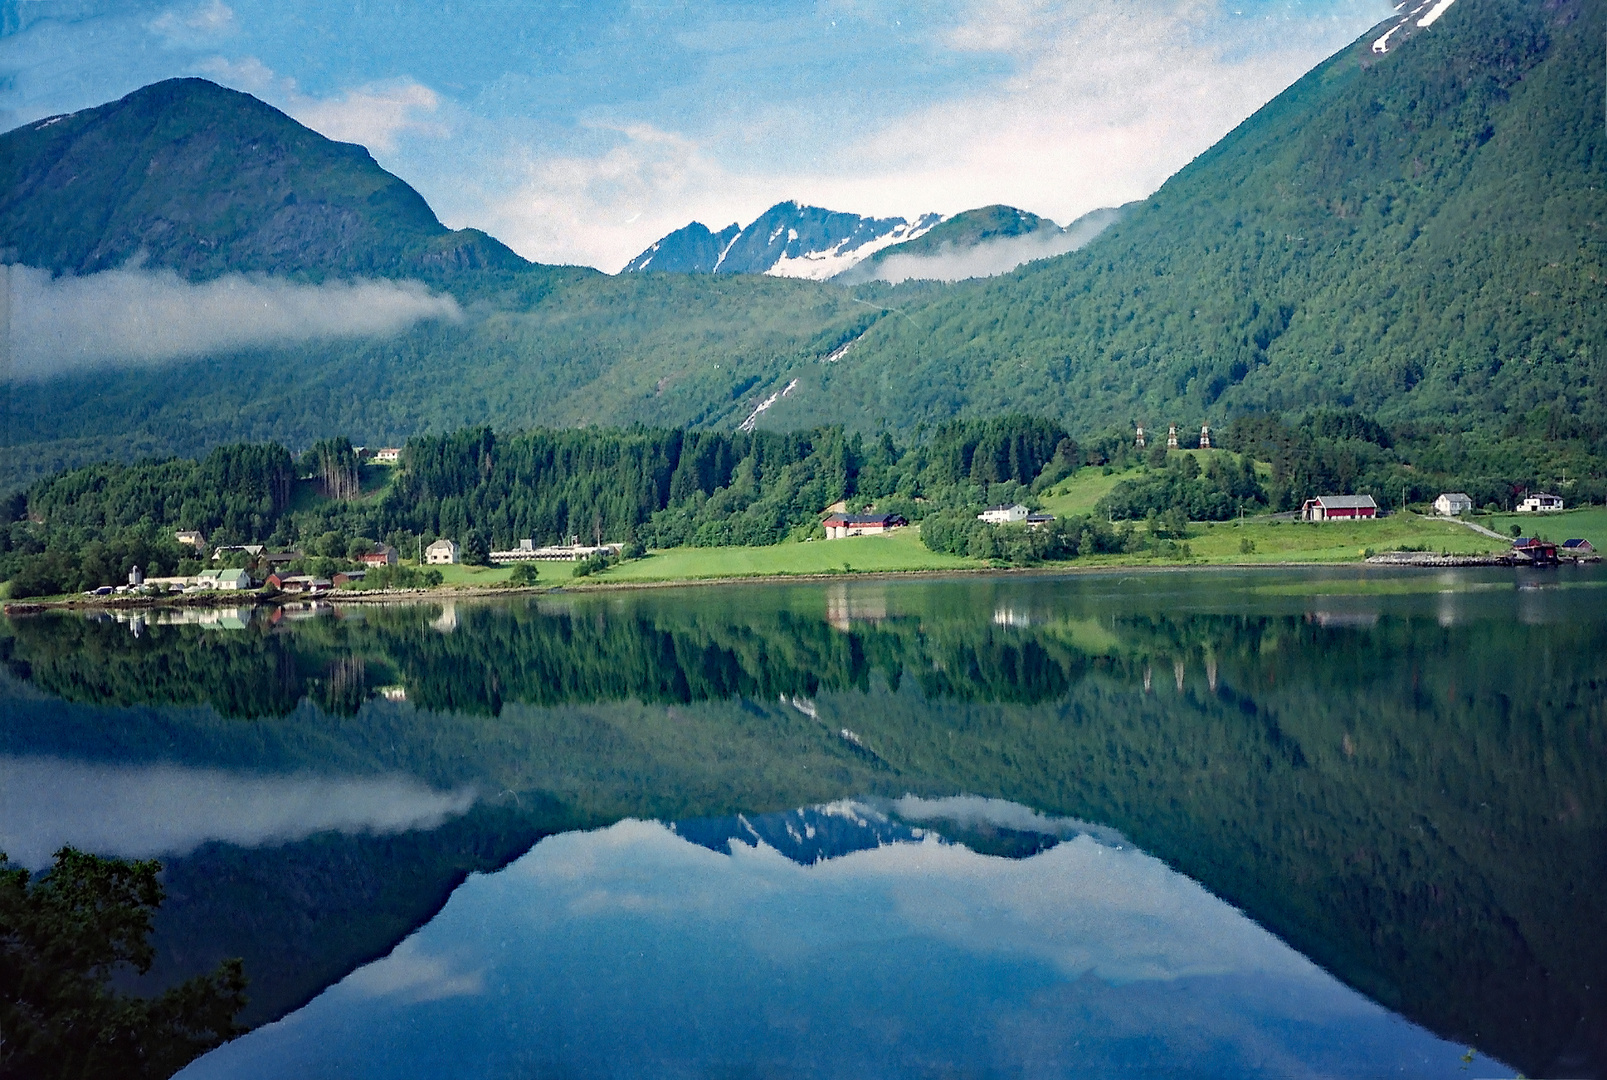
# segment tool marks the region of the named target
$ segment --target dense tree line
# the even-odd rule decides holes
[[[1293,509],[1318,494],[1371,494],[1387,509],[1430,500],[1442,490],[1467,491],[1480,508],[1509,509],[1538,483],[1532,461],[1519,453],[1497,462],[1506,472],[1480,473],[1490,462],[1409,425],[1386,426],[1359,410],[1317,410],[1293,414],[1245,413],[1220,434],[1227,450],[1204,457],[1136,447],[1128,431],[1110,430],[1079,445],[1058,424],[1025,414],[946,422],[899,443],[889,431],[870,436],[833,426],[793,432],[590,427],[500,434],[485,426],[408,440],[399,469],[363,465],[345,438],[322,440],[297,459],[277,445],[221,447],[197,462],[171,459],[91,466],[51,476],[0,505],[0,575],[15,597],[65,592],[122,582],[135,564],[151,575],[194,571],[204,554],[175,540],[176,530],[196,529],[210,546],[257,542],[307,555],[296,571],[327,575],[383,542],[409,555],[440,536],[455,539],[471,563],[520,542],[623,541],[631,547],[762,545],[821,536],[819,520],[829,505],[897,514],[924,525],[927,544],[935,550],[1021,565],[1098,552],[1148,550],[1158,541],[1186,540],[1187,522]],[[1034,530],[985,526],[974,515],[989,503],[1029,503],[1085,464],[1132,471],[1099,503],[1095,517]],[[1570,503],[1602,500],[1607,482],[1585,475],[1560,490]],[[1111,522],[1149,522],[1140,536]]]
[[[1074,517],[1034,526],[1019,524],[994,525],[982,521],[969,509],[943,511],[929,516],[922,521],[922,543],[933,551],[1022,566],[1086,555],[1124,550],[1122,538],[1104,523],[1087,517]]]
[[[1099,513],[1111,519],[1132,520],[1176,511],[1189,521],[1224,521],[1241,512],[1257,513],[1266,510],[1267,497],[1250,457],[1213,453],[1203,470],[1192,454],[1167,454],[1164,445],[1149,457],[1150,468],[1138,477],[1120,482],[1098,505]]]
[[[38,483],[26,495],[8,500],[0,533],[0,577],[10,581],[12,596],[25,596],[73,591],[124,581],[135,564],[151,575],[175,573],[198,553],[175,539],[177,530],[198,530],[213,543],[243,543],[266,536],[279,526],[290,504],[296,472],[290,453],[272,444],[221,446],[198,461],[167,459],[126,465],[100,464],[57,474]]]

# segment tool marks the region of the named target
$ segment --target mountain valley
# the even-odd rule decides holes
[[[945,419],[1021,410],[1053,418],[1080,439],[1178,422],[1186,431],[1258,411],[1295,417],[1312,408],[1360,409],[1422,449],[1420,465],[1547,484],[1600,475],[1607,452],[1607,140],[1590,102],[1602,99],[1602,8],[1583,0],[1459,0],[1432,23],[1373,47],[1399,16],[1317,67],[1140,203],[1124,209],[1078,249],[974,281],[856,281],[836,274],[851,252],[860,275],[957,246],[1032,240],[1058,227],[1004,206],[948,218],[866,219],[782,202],[746,229],[687,227],[642,254],[634,267],[679,272],[618,274],[530,264],[482,233],[446,230],[412,189],[381,170],[361,148],[327,141],[252,98],[191,79],[156,85],[110,105],[0,135],[1,228],[23,264],[83,275],[138,259],[198,281],[228,273],[414,279],[456,298],[462,319],[424,322],[396,335],[275,345],[159,364],[115,365],[12,383],[1,484],[12,487],[85,460],[185,453],[244,438],[303,446],[336,432],[373,445],[482,422],[505,428],[629,423],[786,429],[824,425],[913,431]],[[110,208],[95,217],[82,191]]]

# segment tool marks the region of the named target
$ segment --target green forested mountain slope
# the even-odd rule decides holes
[[[538,425],[631,424],[737,426],[783,372],[803,368],[862,331],[879,314],[841,290],[813,283],[746,275],[605,275],[572,268],[537,268],[512,275],[464,274],[449,281],[449,289],[470,299],[462,323],[430,322],[397,336],[258,350],[163,366],[92,370],[10,387],[10,422],[0,428],[0,491],[22,487],[57,470],[93,461],[175,453],[192,456],[234,441],[278,441],[299,450],[333,433],[370,445],[399,445],[410,436],[488,423],[505,430]]]
[[[328,140],[256,98],[189,77],[152,84],[109,104],[32,123],[0,136],[0,237],[25,265],[80,274],[115,268],[135,258],[197,278],[233,271],[299,275],[358,274],[396,276],[477,268],[515,269],[530,265],[499,242],[477,230],[448,231],[416,191],[380,167],[363,147]]]
[[[1600,448],[1607,426],[1607,144],[1602,125],[1604,6],[1577,0],[1459,0],[1442,18],[1381,56],[1371,52],[1372,34],[1323,64],[1186,168],[1106,235],[1080,252],[987,282],[954,288],[880,323],[813,387],[773,410],[772,424],[812,422],[850,406],[903,423],[964,411],[1024,407],[1059,417],[1075,432],[1109,424],[1220,421],[1242,409],[1298,410],[1321,404],[1361,407],[1382,419],[1499,435],[1531,423],[1550,436],[1584,435]],[[901,307],[896,289],[883,302]]]

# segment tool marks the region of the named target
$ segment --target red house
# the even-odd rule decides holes
[[[1557,544],[1534,537],[1515,539],[1512,549],[1513,555],[1535,565],[1556,565],[1559,561]]]
[[[1306,500],[1302,507],[1302,518],[1307,521],[1370,519],[1377,517],[1378,507],[1373,497],[1365,495],[1326,495]]]
[[[396,565],[398,561],[397,550],[392,546],[384,543],[378,550],[359,555],[356,561],[371,566],[387,566]]]

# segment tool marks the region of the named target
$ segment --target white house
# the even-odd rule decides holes
[[[188,545],[198,549],[204,547],[204,539],[202,534],[198,531],[190,531],[183,530],[175,532],[175,539],[178,543]]]
[[[570,544],[536,547],[532,539],[523,539],[518,542],[518,546],[512,549],[491,551],[488,557],[495,563],[539,560],[550,561],[579,561],[599,554],[611,557],[619,556],[623,545],[616,543],[606,543],[595,545]]]
[[[1538,493],[1527,497],[1517,506],[1517,512],[1556,512],[1564,509],[1564,504],[1561,498],[1550,494]]]
[[[459,560],[460,549],[458,544],[452,540],[443,538],[429,545],[425,550],[425,563],[432,565],[442,565],[457,564]]]
[[[1465,493],[1441,493],[1433,503],[1436,513],[1442,516],[1454,517],[1473,511],[1473,501],[1470,496]]]
[[[243,590],[252,588],[252,583],[248,572],[243,569],[223,569],[215,572],[216,576],[215,588],[222,590]]]
[[[1025,505],[1017,503],[1012,505],[1006,505],[1002,504],[989,507],[982,513],[978,515],[978,519],[989,524],[1005,524],[1025,522],[1029,515],[1029,510]]]
[[[399,463],[402,448],[388,447],[374,451],[372,459],[375,463],[386,464],[395,464]]]

